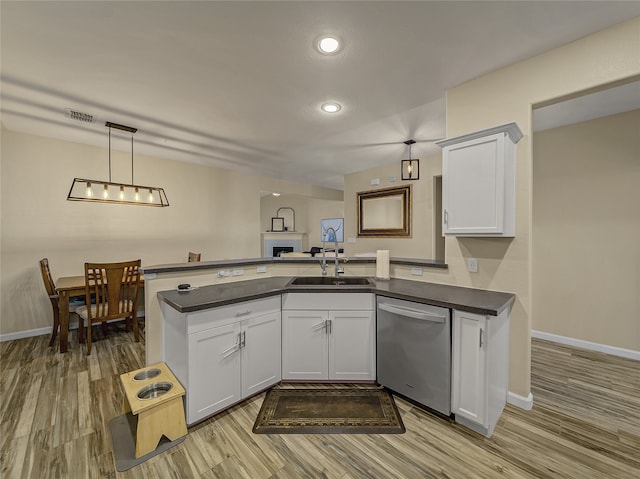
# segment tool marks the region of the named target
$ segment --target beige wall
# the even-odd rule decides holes
[[[73,175],[103,175],[105,150],[5,132],[2,139],[2,256],[1,261],[2,331],[23,330],[50,324],[46,311],[49,306],[37,272],[37,260],[48,254],[56,275],[78,274],[87,255],[97,259],[119,259],[122,251],[142,257],[145,264],[162,263],[183,258],[187,250],[199,247],[206,256],[219,257],[258,256],[260,219],[258,191],[265,190],[305,195],[310,187],[289,184],[286,190],[281,182],[155,159],[136,160],[137,175],[146,182],[166,187],[172,207],[154,210],[136,208],[120,211],[119,207],[66,202],[64,198]],[[584,38],[563,47],[492,73],[447,91],[447,137],[452,137],[516,120],[524,135],[517,147],[516,237],[512,239],[470,238],[448,238],[445,245],[449,271],[426,272],[423,280],[514,292],[517,298],[512,310],[509,391],[527,397],[530,391],[530,332],[534,311],[531,303],[532,283],[532,149],[531,106],[602,85],[640,76],[640,17]],[[393,255],[431,257],[431,249],[420,242],[430,240],[429,226],[420,224],[425,220],[414,203],[414,237],[410,240],[387,242]],[[352,229],[347,236],[355,236],[355,191],[371,188],[368,182],[349,177],[345,183],[345,223]],[[359,242],[354,245],[346,244],[348,254],[377,249],[379,242]],[[467,273],[465,263],[468,257],[479,258],[480,273]],[[206,193],[195,193],[189,183],[206,186]],[[101,167],[90,170],[89,161]],[[399,175],[399,165],[389,175]],[[256,191],[255,199],[245,191]]]
[[[526,397],[530,391],[530,335],[532,318],[535,313],[531,303],[532,285],[532,199],[531,106],[610,83],[640,76],[640,17],[581,39],[562,47],[487,75],[447,91],[447,138],[512,121],[516,121],[525,136],[517,145],[516,213],[516,237],[512,239],[464,239],[448,238],[446,244],[446,260],[449,265],[450,277],[456,284],[515,292],[517,296],[511,315],[510,391]],[[465,262],[468,257],[479,257],[480,273],[473,275],[466,272]]]
[[[533,308],[532,329],[544,332],[622,348],[640,351],[640,109],[626,113],[536,133],[533,142]]]
[[[83,274],[83,261],[108,261],[141,258],[143,265],[185,262],[189,250],[201,252],[204,260],[252,257],[260,257],[260,190],[275,190],[298,195],[313,195],[332,199],[341,198],[342,192],[185,163],[135,155],[135,182],[165,187],[171,207],[157,208],[66,201],[66,197],[73,177],[108,179],[108,153],[106,149],[11,132],[3,128],[1,151],[2,187],[1,191],[0,290],[0,334],[51,327],[51,309],[39,272],[38,261],[43,257],[49,257],[54,277]],[[113,181],[130,181],[130,152],[112,151]]]
[[[617,82],[638,78],[640,73],[640,17],[612,28],[599,32],[557,49],[484,76],[447,91],[447,138],[515,121],[525,135],[517,145],[516,188],[516,238],[446,238],[445,262],[450,266],[447,271],[424,270],[423,278],[412,277],[407,270],[402,275],[410,278],[463,286],[513,292],[517,297],[511,313],[510,362],[509,391],[526,398],[530,393],[530,331],[535,309],[532,304],[533,273],[532,210],[533,198],[532,151],[532,106]],[[349,254],[389,247],[393,256],[432,257],[430,247],[433,210],[427,205],[421,212],[414,207],[414,234],[412,239],[358,239],[357,245],[347,245]],[[380,187],[389,186],[383,178],[398,174],[395,167],[370,170],[347,176],[345,180],[345,218],[351,230],[348,236],[355,236],[356,220],[355,192],[374,188],[368,186],[371,178],[381,177]],[[468,258],[478,258],[479,273],[469,273],[465,265]],[[427,177],[441,172],[434,162]],[[637,280],[636,276],[635,312],[638,318]],[[430,202],[432,197],[426,194],[424,201]],[[421,179],[423,174],[423,166],[421,161]]]
[[[347,237],[356,238],[356,243],[345,243],[345,251],[347,255],[352,256],[357,253],[374,252],[378,249],[389,249],[391,257],[433,259],[434,255],[433,195],[434,177],[442,174],[441,155],[420,159],[420,179],[411,181],[389,181],[390,177],[400,178],[400,160],[390,165],[345,176],[344,187],[345,232]],[[409,183],[412,187],[412,238],[357,238],[357,193],[359,192],[404,185]],[[380,179],[380,184],[376,186],[370,186],[371,179]]]

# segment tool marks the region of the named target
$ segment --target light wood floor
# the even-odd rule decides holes
[[[404,435],[255,435],[250,431],[263,399],[263,393],[190,429],[185,442],[127,472],[115,473],[107,422],[121,413],[122,393],[119,374],[144,366],[144,343],[134,343],[131,334],[115,333],[95,342],[91,357],[87,357],[72,334],[70,352],[62,355],[47,347],[48,338],[43,336],[0,343],[0,419],[0,477],[5,478],[284,478],[543,478],[640,478],[640,363],[536,340],[533,344],[532,373],[534,404],[532,412],[507,406],[492,437],[488,439],[397,399],[407,431]]]

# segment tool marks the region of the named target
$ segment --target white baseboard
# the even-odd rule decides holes
[[[533,405],[533,396],[531,391],[527,397],[525,397],[508,391],[507,399],[507,403],[515,406],[525,410],[531,410]]]
[[[635,360],[640,360],[640,351],[631,350],[577,339],[544,332],[532,330],[530,335],[534,338],[546,340],[566,345],[603,353]]]
[[[45,335],[51,335],[51,327],[44,327],[46,328],[41,328],[22,331],[12,333],[0,334],[0,342],[2,342],[19,339],[36,336]],[[77,329],[77,323],[76,326]]]
[[[43,328],[38,328],[34,329],[15,332],[12,333],[0,334],[0,342],[2,342],[19,339],[43,335],[50,335],[53,327],[45,327]],[[69,324],[69,330],[73,330],[78,328],[78,321],[71,321]],[[144,317],[144,311],[140,311],[137,313],[137,317]]]

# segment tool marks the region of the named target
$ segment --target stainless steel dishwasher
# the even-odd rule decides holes
[[[451,415],[451,322],[449,309],[413,302],[378,296],[377,301],[377,379],[378,383],[422,405],[447,416]]]

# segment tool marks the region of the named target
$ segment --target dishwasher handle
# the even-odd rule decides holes
[[[379,303],[378,305],[379,309],[381,309],[390,313],[415,319],[424,320],[432,322],[440,323],[444,323],[447,319],[443,315],[431,313],[430,312],[396,306],[384,303]]]

